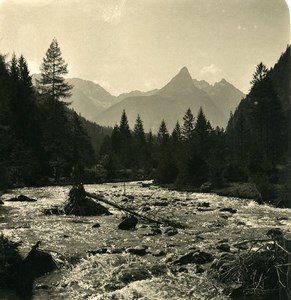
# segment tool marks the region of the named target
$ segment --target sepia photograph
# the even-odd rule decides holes
[[[291,19],[290,14],[291,0],[0,0],[0,299],[7,300],[138,300],[291,300]]]

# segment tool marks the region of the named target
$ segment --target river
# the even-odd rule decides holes
[[[44,215],[44,209],[57,205],[61,205],[67,200],[70,187],[46,187],[13,189],[1,197],[5,202],[0,211],[0,231],[14,241],[21,241],[20,252],[24,257],[37,241],[41,240],[40,249],[47,250],[52,254],[59,266],[59,270],[37,279],[34,284],[33,299],[125,299],[171,300],[182,299],[229,299],[222,292],[222,287],[205,271],[198,272],[196,264],[188,264],[182,269],[175,269],[172,264],[177,258],[195,248],[217,255],[216,245],[223,240],[229,244],[233,252],[239,251],[232,245],[247,239],[257,239],[266,238],[266,232],[273,227],[281,228],[286,236],[291,236],[291,210],[274,208],[267,205],[259,205],[253,201],[219,196],[212,194],[171,191],[157,186],[141,187],[140,183],[117,184],[85,185],[86,191],[103,195],[109,200],[118,204],[136,208],[140,212],[154,218],[167,218],[184,224],[186,229],[179,229],[176,235],[165,235],[165,228],[161,226],[162,234],[152,235],[152,225],[140,221],[135,231],[122,231],[117,228],[124,214],[116,209],[107,206],[113,214],[109,216],[85,217],[58,215]],[[21,194],[38,200],[36,202],[11,202],[5,201]],[[132,255],[126,250],[137,246],[146,249],[147,254],[143,256]],[[236,213],[223,212],[219,210],[226,207],[236,209]],[[97,223],[101,225],[97,228],[91,227]],[[132,269],[137,273],[133,277]],[[5,299],[16,299],[11,296]]]

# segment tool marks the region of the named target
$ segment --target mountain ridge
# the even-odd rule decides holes
[[[138,113],[144,122],[145,131],[151,130],[157,130],[162,119],[164,119],[169,130],[173,129],[177,121],[182,122],[183,117],[187,109],[190,107],[195,117],[202,106],[208,120],[209,119],[213,126],[225,126],[227,122],[227,117],[224,115],[206,92],[198,88],[194,85],[193,80],[187,68],[183,67],[170,81],[153,95],[147,96],[139,96],[126,98],[99,114],[96,119],[96,122],[103,125],[112,126],[119,122],[120,116],[124,108],[128,117],[130,127],[133,127]]]

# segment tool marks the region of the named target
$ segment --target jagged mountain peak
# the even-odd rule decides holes
[[[178,74],[171,79],[169,83],[164,86],[158,93],[160,95],[164,97],[169,97],[177,95],[183,95],[191,93],[195,87],[191,76],[187,68],[183,67],[178,73]]]

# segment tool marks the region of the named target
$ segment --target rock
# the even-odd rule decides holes
[[[145,247],[141,246],[137,246],[133,248],[127,248],[127,251],[128,253],[140,256],[143,256],[147,254],[146,249]]]
[[[178,230],[176,228],[172,227],[167,227],[169,228],[166,228],[164,233],[168,236],[173,236],[177,234],[178,234]]]
[[[107,247],[102,247],[96,250],[89,250],[86,252],[92,255],[100,254],[104,254],[107,253],[107,249],[108,251]]]
[[[159,276],[167,274],[167,273],[169,270],[167,265],[163,264],[162,265],[159,264],[152,266],[149,271],[151,272],[150,273],[154,276]]]
[[[50,289],[50,286],[46,284],[39,284],[35,286],[35,289],[39,289],[46,290]]]
[[[167,206],[170,204],[168,202],[160,201],[155,201],[153,204],[153,205],[163,207]]]
[[[151,207],[149,206],[144,206],[143,208],[142,206],[142,211],[145,212],[152,210],[151,209]]]
[[[44,209],[44,214],[47,215],[61,215],[65,214],[64,210],[62,208],[58,207],[50,207],[52,208]]]
[[[196,274],[200,274],[205,272],[205,268],[204,268],[200,265],[196,265],[195,268],[195,272]]]
[[[152,277],[149,271],[145,268],[141,266],[137,266],[135,267],[130,267],[125,269],[121,269],[121,270],[117,277],[119,281],[124,282],[122,283],[128,284],[132,282],[137,281],[149,279]]]
[[[207,208],[211,205],[210,204],[209,202],[199,202],[201,203],[197,203],[198,208],[199,207],[203,207]]]
[[[157,228],[152,228],[151,231],[152,231],[152,235],[155,235],[153,236],[158,235],[162,234],[162,233],[161,229]]]
[[[189,272],[187,268],[185,267],[181,267],[176,271],[181,272],[188,273]]]
[[[119,225],[118,228],[122,230],[128,230],[135,229],[136,226],[138,222],[138,219],[136,217],[132,216],[125,218]]]
[[[113,254],[120,254],[124,252],[126,250],[123,248],[113,248],[111,249],[106,252]]]
[[[99,228],[101,226],[99,225],[101,224],[97,223],[93,225],[92,228]]]
[[[197,251],[191,252],[182,256],[177,260],[174,263],[174,264],[183,265],[190,263],[203,264],[213,261],[213,257],[212,254],[202,251],[198,250]]]
[[[147,188],[151,186],[151,184],[149,183],[143,183],[140,185],[144,188]]]
[[[219,189],[214,190],[217,195],[231,197],[235,197],[245,199],[253,199],[259,202],[261,201],[261,195],[256,184],[252,183],[234,183],[232,184],[231,184],[227,187]]]
[[[19,195],[16,199],[16,197],[14,197],[6,201],[15,202],[35,202],[38,200],[30,198],[24,195]]]
[[[20,195],[17,197],[18,201],[25,202],[35,202],[38,200],[30,198],[24,195]]]
[[[32,274],[33,278],[36,278],[41,276],[49,272],[53,271],[57,269],[57,267],[52,257],[49,253],[40,250],[34,249],[32,249],[24,260],[24,268],[30,272]]]
[[[230,246],[226,243],[222,243],[220,244],[216,247],[219,251],[224,252],[230,252]]]
[[[218,211],[225,212],[229,212],[233,214],[235,214],[237,211],[237,209],[235,209],[228,207],[224,207],[226,208],[222,208]]]

